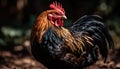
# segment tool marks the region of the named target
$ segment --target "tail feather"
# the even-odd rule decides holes
[[[114,43],[111,36],[110,35],[109,33],[105,28],[104,33],[108,42],[108,46],[110,49],[114,49]]]
[[[105,26],[101,17],[97,15],[86,15],[82,17],[75,22],[74,23],[72,27],[70,28],[74,31],[78,31],[79,32],[86,33],[87,32],[89,36],[93,38],[94,42],[92,43],[97,46],[98,46],[98,48],[102,57],[104,60],[105,62],[107,57],[108,52],[108,48],[109,49],[114,47],[113,41],[109,33],[108,32],[108,31]]]
[[[103,59],[106,61],[107,56],[106,56],[108,52],[107,44],[106,40],[106,36],[105,35],[102,31],[102,29],[98,28],[99,29],[91,27],[94,31],[95,32],[96,32],[92,37],[94,38],[95,42],[98,46],[100,53],[101,54]]]
[[[94,20],[103,21],[102,17],[101,17],[97,15],[86,15],[80,18],[72,24],[74,24],[74,25],[78,23],[81,24],[82,24],[82,22]]]

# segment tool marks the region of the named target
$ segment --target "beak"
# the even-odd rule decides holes
[[[64,15],[63,14],[62,19],[66,19],[68,18]]]

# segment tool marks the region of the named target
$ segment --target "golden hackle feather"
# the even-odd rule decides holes
[[[87,43],[91,45],[92,46],[94,45],[91,43],[91,39],[93,38],[90,37],[85,35],[84,37],[83,35],[83,37]]]
[[[53,24],[51,23],[50,22],[47,18],[47,15],[52,12],[58,12],[54,10],[48,10],[44,12],[39,15],[33,26],[31,34],[31,46],[33,42],[33,39],[34,41],[35,37],[39,37],[36,39],[40,42],[38,43],[41,43],[43,34],[47,31],[49,27],[53,27]]]
[[[67,45],[68,46],[69,46],[72,51],[76,50],[76,49],[72,42],[73,42],[74,39],[68,30],[62,27],[60,28],[62,29],[55,29],[55,30],[59,37],[64,39],[64,40]]]
[[[63,39],[65,42],[68,47],[69,45],[69,47],[73,52],[77,51],[78,52],[83,52],[83,47],[85,47],[85,43],[91,44],[89,45],[92,46],[93,46],[93,42],[92,44],[93,39],[91,37],[87,36],[88,35],[83,36],[79,34],[78,35],[76,39],[72,34],[71,34],[69,30],[63,27],[60,28],[62,29],[54,29],[57,33],[60,38],[64,38]],[[85,42],[83,40],[84,37]],[[83,37],[83,38],[82,39],[82,37]]]

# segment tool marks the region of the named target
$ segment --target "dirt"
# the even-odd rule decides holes
[[[34,59],[30,52],[30,46],[29,41],[27,41],[23,44],[21,45],[12,45],[4,46],[0,46],[0,69],[47,69],[45,66],[38,62]],[[95,64],[94,64],[87,68],[90,69],[120,69],[120,54],[119,56],[120,52],[120,49],[117,49],[109,53],[108,58],[105,64],[102,60],[97,61]]]

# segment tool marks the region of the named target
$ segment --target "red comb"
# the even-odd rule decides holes
[[[63,9],[61,4],[56,2],[57,1],[53,2],[52,5],[51,3],[49,7],[52,9],[54,9],[60,11],[62,13],[64,13],[64,9]]]

